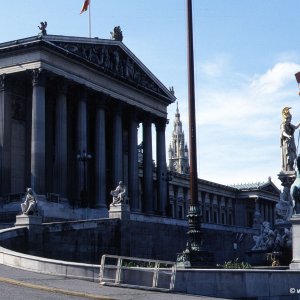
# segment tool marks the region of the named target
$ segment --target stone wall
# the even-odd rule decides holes
[[[178,253],[182,252],[185,248],[186,244],[186,238],[187,226],[183,225],[156,223],[129,220],[109,219],[67,222],[44,224],[43,241],[43,256],[49,258],[86,263],[99,263],[102,254],[110,254],[143,258],[148,258],[164,260],[175,261]],[[251,249],[253,242],[251,233],[251,229],[239,229],[228,226],[219,226],[207,224],[203,230],[204,245],[209,251],[214,253],[215,261],[216,264],[221,264],[225,261],[232,260],[238,257],[240,261],[246,261],[247,258],[245,254],[247,250]]]
[[[43,256],[48,258],[85,263],[100,263],[101,256],[106,253],[119,255],[120,251],[120,228],[118,219],[103,219],[99,220],[95,220],[71,222],[54,223],[44,224],[43,241]]]

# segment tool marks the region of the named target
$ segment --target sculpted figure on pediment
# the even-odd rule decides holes
[[[68,43],[58,42],[59,43],[53,42],[58,46],[89,61],[102,68],[103,71],[109,73],[113,72],[116,77],[121,77],[125,78],[129,81],[136,86],[137,84],[152,91],[159,93],[162,92],[155,82],[151,79],[139,65],[125,52],[120,49],[120,47],[97,44],[93,45],[93,44]]]

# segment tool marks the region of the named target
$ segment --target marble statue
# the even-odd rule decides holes
[[[297,154],[296,153],[296,147],[295,143],[294,134],[295,130],[300,126],[300,124],[296,125],[291,124],[292,116],[290,112],[291,107],[285,107],[282,111],[282,123],[280,128],[281,130],[281,142],[282,164],[282,171],[294,171],[294,162],[296,158]]]
[[[253,246],[252,250],[269,250],[273,248],[275,241],[276,236],[274,231],[270,228],[270,223],[266,221],[264,221],[261,226],[261,228],[260,235],[257,235],[253,236],[253,240],[255,241],[255,245]]]
[[[294,182],[291,186],[290,190],[290,194],[293,200],[295,208],[295,213],[298,214],[300,213],[300,174],[300,156],[299,154],[296,160],[296,167],[297,165],[296,172],[296,178]]]
[[[28,215],[37,213],[37,202],[36,195],[32,188],[27,188],[26,194],[25,197],[25,201],[22,203],[21,204],[22,214]]]
[[[283,190],[280,195],[280,199],[278,203],[276,204],[275,209],[276,214],[275,223],[277,224],[284,223],[289,221],[293,213],[294,206],[294,202],[290,194],[290,190],[288,187],[284,187]]]
[[[120,181],[118,187],[117,185],[116,189],[111,191],[110,193],[113,197],[113,200],[112,205],[115,206],[115,204],[125,203],[125,204],[127,203],[126,186],[122,183],[124,182]]]

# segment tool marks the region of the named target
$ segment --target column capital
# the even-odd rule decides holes
[[[65,78],[60,78],[56,83],[56,89],[59,94],[61,94],[66,95],[68,90],[69,83],[68,82]]]
[[[4,72],[4,74],[1,74],[0,77],[0,91],[4,91],[7,87],[7,76]]]
[[[143,113],[142,116],[142,122],[146,124],[152,123],[154,119],[152,115],[149,113]]]
[[[96,107],[100,109],[102,109],[106,111],[108,107],[109,96],[108,96],[104,94],[101,95],[95,99],[96,101]]]
[[[113,105],[113,111],[117,113],[122,114],[124,109],[124,105],[122,103],[118,102],[113,102],[115,103],[111,103],[109,104]]]
[[[157,130],[165,130],[166,126],[169,122],[169,120],[165,118],[157,118],[155,121],[155,125]]]
[[[129,114],[130,119],[135,121],[140,122],[141,118],[141,114],[139,110],[135,107],[131,108],[130,107]]]
[[[79,96],[79,100],[81,101],[85,101],[86,103],[88,94],[87,92],[87,89],[85,85],[80,85],[79,88],[78,94]]]
[[[35,69],[31,70],[32,80],[32,85],[35,86],[44,86],[45,84],[45,79],[46,79],[44,70],[41,68],[37,68],[39,69]]]

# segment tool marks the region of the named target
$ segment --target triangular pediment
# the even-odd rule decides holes
[[[277,194],[280,192],[278,188],[276,186],[275,187],[273,183],[268,183],[261,187],[261,190],[264,191],[272,193]]]
[[[170,103],[174,102],[176,98],[136,57],[123,43],[112,40],[108,40],[76,38],[72,41],[68,37],[68,40],[53,38],[48,36],[44,39],[47,43],[52,45],[64,55],[83,61],[89,65],[99,70],[107,75],[119,80],[136,88],[144,90],[146,92],[151,93],[162,98],[166,101]]]

